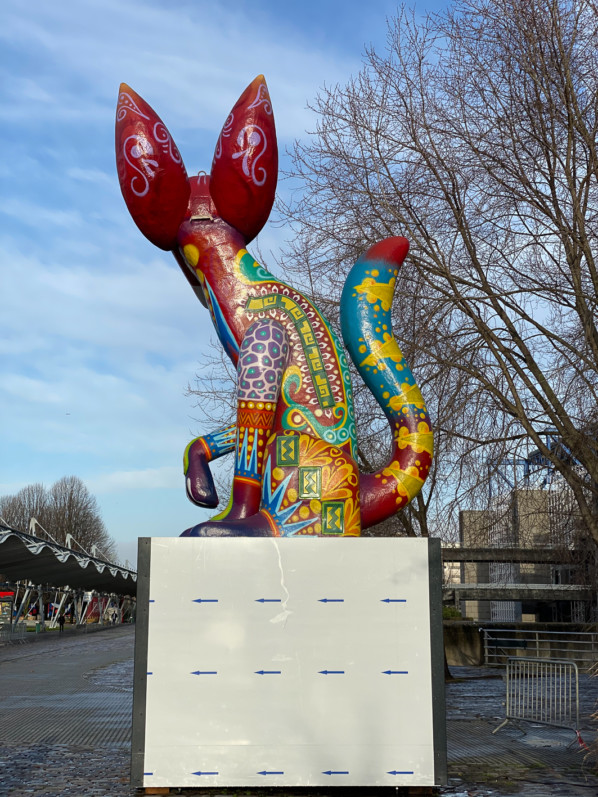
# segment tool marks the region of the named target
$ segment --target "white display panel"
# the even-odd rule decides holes
[[[420,539],[155,538],[150,541],[149,602],[147,616],[147,672],[143,685],[137,669],[135,711],[143,714],[142,736],[143,786],[378,786],[433,785],[438,782],[438,728],[434,729],[433,693],[428,542]]]

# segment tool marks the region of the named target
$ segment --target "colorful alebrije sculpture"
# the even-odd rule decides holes
[[[159,248],[172,252],[201,302],[208,307],[220,341],[238,369],[237,423],[193,440],[185,450],[184,465],[188,498],[201,507],[215,507],[218,501],[208,462],[235,451],[233,487],[228,507],[212,519],[183,533],[188,536],[258,536],[329,535],[352,536],[398,512],[419,492],[428,474],[434,448],[429,418],[420,392],[392,334],[390,314],[397,272],[409,249],[406,238],[392,237],[371,247],[350,270],[341,299],[341,325],[344,342],[357,369],[385,413],[392,431],[392,449],[388,465],[374,473],[360,473],[356,461],[357,445],[349,367],[336,332],[308,298],[279,280],[254,260],[245,248],[266,223],[275,197],[278,162],[275,126],[270,98],[263,75],[248,85],[226,120],[217,143],[210,175],[188,178],[183,162],[168,130],[150,106],[125,84],[121,84],[116,117],[116,156],[121,189],[130,212],[142,233]]]

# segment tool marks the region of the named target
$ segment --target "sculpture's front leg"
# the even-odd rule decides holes
[[[252,522],[240,523],[258,514],[261,500],[261,486],[266,445],[273,426],[282,379],[289,355],[289,343],[284,326],[274,319],[263,319],[253,323],[247,330],[240,349],[238,364],[236,457],[231,498],[226,509],[210,521],[199,525],[190,530],[190,536],[260,534],[258,528],[251,531]],[[264,526],[264,534],[271,534],[268,529]]]
[[[236,441],[236,423],[204,436],[197,437],[188,444],[184,454],[184,471],[187,497],[196,505],[212,509],[218,505],[218,496],[208,463],[234,450]]]

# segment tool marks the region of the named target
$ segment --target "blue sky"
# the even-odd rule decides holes
[[[266,74],[274,108],[281,151],[315,125],[306,105],[323,84],[343,83],[359,70],[364,44],[384,45],[387,19],[397,4],[383,0],[326,0],[285,3],[266,0],[61,0],[57,2],[2,0],[0,7],[0,364],[0,496],[37,481],[49,486],[63,475],[79,475],[97,498],[108,530],[118,543],[121,559],[135,562],[138,536],[174,536],[210,515],[185,499],[181,456],[188,441],[205,430],[194,419],[193,400],[184,393],[197,372],[199,357],[212,335],[211,322],[170,255],[154,248],[135,228],[121,197],[114,161],[114,117],[119,83],[127,82],[152,105],[170,129],[191,174],[209,167],[219,129],[239,94],[258,73]],[[267,226],[258,239],[261,253],[276,252],[286,232]],[[429,0],[415,4],[422,12],[444,4]]]

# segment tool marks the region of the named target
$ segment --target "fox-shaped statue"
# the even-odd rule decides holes
[[[260,75],[247,87],[229,115],[218,138],[210,175],[189,178],[170,133],[152,108],[124,83],[120,88],[116,118],[116,158],[121,189],[131,215],[142,233],[159,248],[172,252],[200,301],[207,307],[223,347],[237,367],[237,423],[194,439],[185,449],[184,466],[188,498],[201,507],[216,507],[218,500],[208,462],[232,451],[235,458],[232,493],[226,510],[182,534],[186,536],[265,536],[328,535],[353,536],[399,511],[419,492],[428,474],[434,449],[429,417],[420,392],[392,334],[390,315],[396,276],[410,246],[404,237],[391,237],[371,247],[357,262],[347,277],[341,300],[341,327],[344,343],[357,369],[385,413],[392,433],[392,448],[388,464],[375,473],[361,473],[356,462],[357,446],[350,375],[345,353],[335,331],[310,300],[263,268],[245,249],[268,219],[275,196],[278,166],[277,144],[272,106],[264,77]]]

